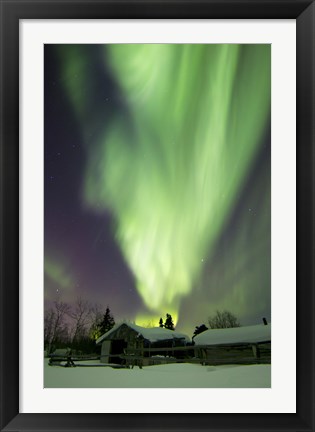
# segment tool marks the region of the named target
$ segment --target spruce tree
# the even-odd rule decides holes
[[[175,329],[172,317],[171,315],[167,313],[166,316],[166,318],[164,326],[166,329],[175,330]]]
[[[113,316],[108,306],[107,306],[103,319],[100,325],[100,330],[102,335],[103,334],[107,332],[113,328],[115,324],[115,321]]]
[[[199,326],[196,326],[195,330],[193,334],[193,338],[197,335],[207,330],[208,330],[208,326],[207,328],[205,324],[203,324]]]
[[[164,326],[162,316],[159,321],[159,327],[163,328]]]

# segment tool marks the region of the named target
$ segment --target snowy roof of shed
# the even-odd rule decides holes
[[[120,326],[125,325],[142,335],[145,339],[151,342],[155,342],[164,340],[179,339],[185,339],[186,342],[191,342],[191,339],[187,335],[171,330],[159,327],[149,328],[145,328],[129,322],[125,322],[116,324],[113,328],[106,333],[102,335],[98,340],[97,338],[96,344],[100,343],[117,330]]]
[[[265,325],[260,325],[221,329],[210,329],[205,331],[194,337],[195,345],[217,345],[221,344],[244,343],[250,343],[271,342],[271,325]]]

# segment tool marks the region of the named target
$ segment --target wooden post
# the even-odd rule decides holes
[[[260,350],[258,345],[257,344],[253,344],[252,347],[253,354],[256,359],[259,359],[260,357]]]

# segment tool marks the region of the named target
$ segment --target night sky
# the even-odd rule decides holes
[[[171,313],[177,323],[177,329],[191,334],[196,326],[207,322],[207,318],[217,310],[228,309],[238,317],[242,325],[261,323],[262,316],[271,319],[271,236],[270,45],[161,45],[45,45],[44,139],[45,143],[44,177],[45,275],[44,287],[46,307],[56,300],[73,303],[78,296],[110,308],[116,320],[129,319],[139,324],[158,323],[159,317]]]

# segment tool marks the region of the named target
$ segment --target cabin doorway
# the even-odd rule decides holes
[[[127,346],[127,342],[123,339],[119,339],[117,340],[112,340],[111,345],[111,361],[112,363],[121,364],[124,362],[124,359],[119,356],[124,355],[124,350]],[[115,355],[116,353],[117,357]]]

